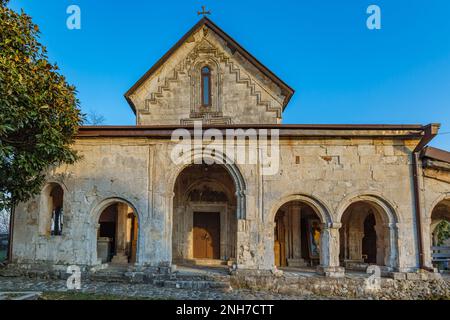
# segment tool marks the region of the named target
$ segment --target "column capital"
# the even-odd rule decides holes
[[[167,191],[169,192],[164,193],[163,196],[169,198],[173,199],[175,196],[175,192]]]
[[[246,189],[244,190],[238,190],[235,192],[235,196],[239,198],[242,198],[248,195],[248,191]]]
[[[386,226],[386,227],[390,229],[399,229],[401,225],[401,223],[388,223],[384,225]]]
[[[342,223],[323,223],[322,225],[324,229],[340,229],[342,227]]]

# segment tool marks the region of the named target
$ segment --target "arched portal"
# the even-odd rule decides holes
[[[97,254],[98,260],[102,263],[108,263],[122,265],[136,262],[137,258],[138,231],[139,227],[137,214],[126,202],[116,201],[111,203],[103,209],[99,217],[98,224],[99,226],[97,234]]]
[[[430,237],[431,235],[432,253],[432,261],[434,266],[441,270],[449,270],[450,268],[450,199],[444,199],[437,204],[433,209],[431,216],[431,226],[430,230],[431,232]]]
[[[275,217],[274,232],[274,251],[275,265],[278,267],[295,267],[314,266],[320,264],[321,236],[323,221],[312,206],[302,201],[290,201],[281,206],[276,213]]]
[[[176,179],[174,190],[172,242],[172,257],[174,263],[217,264],[223,264],[236,260],[237,227],[238,213],[238,203],[236,193],[235,181],[226,168],[221,165],[194,164],[183,169]]]
[[[368,200],[360,200],[352,203],[346,208],[341,217],[340,242],[340,260],[342,265],[349,269],[357,269],[365,270],[370,264],[392,268],[396,268],[396,249],[394,245],[396,236],[394,227],[395,221],[393,221],[392,213],[385,212],[387,211],[376,203]]]

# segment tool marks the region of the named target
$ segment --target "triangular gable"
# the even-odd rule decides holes
[[[272,72],[241,46],[232,38],[205,16],[181,38],[171,49],[148,70],[124,95],[132,109],[136,114],[136,107],[130,97],[135,93],[137,89],[159,69],[177,50],[180,47],[199,29],[206,26],[213,31],[226,42],[227,46],[233,51],[235,50],[257,68],[262,73],[281,88],[285,97],[283,104],[283,110],[286,107],[295,91]]]

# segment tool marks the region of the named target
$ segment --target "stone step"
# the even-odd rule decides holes
[[[207,281],[185,280],[166,280],[159,284],[159,286],[170,288],[182,289],[195,290],[207,290],[211,289],[224,291],[228,291],[232,290],[231,286],[229,281]]]
[[[129,282],[129,279],[125,276],[125,272],[106,272],[103,271],[99,272],[93,273],[89,275],[89,279],[92,281],[111,282],[120,282],[124,283],[125,282]]]
[[[224,266],[228,265],[228,262],[223,260],[215,259],[191,259],[184,262],[187,263],[185,264],[196,266]]]
[[[38,300],[42,294],[42,292],[0,292],[0,300],[19,300],[17,301],[26,300]]]

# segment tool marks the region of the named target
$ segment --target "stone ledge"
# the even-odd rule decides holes
[[[42,294],[42,292],[0,292],[0,301],[3,300],[14,300],[18,301],[29,300],[38,300],[39,298]]]
[[[317,276],[305,277],[300,276],[296,277],[263,277],[247,275],[243,276],[237,275],[231,278],[231,284],[234,289],[244,289],[256,291],[267,291],[282,294],[298,294],[314,296],[332,296],[353,299],[387,299],[391,300],[400,299],[450,299],[450,279],[430,280],[426,281],[408,280],[406,274],[401,274],[403,279],[378,278],[375,286],[369,281],[369,277],[354,277],[334,278]]]
[[[318,266],[317,269],[317,273],[326,277],[333,278],[341,278],[345,277],[345,269],[342,267],[328,267]]]

